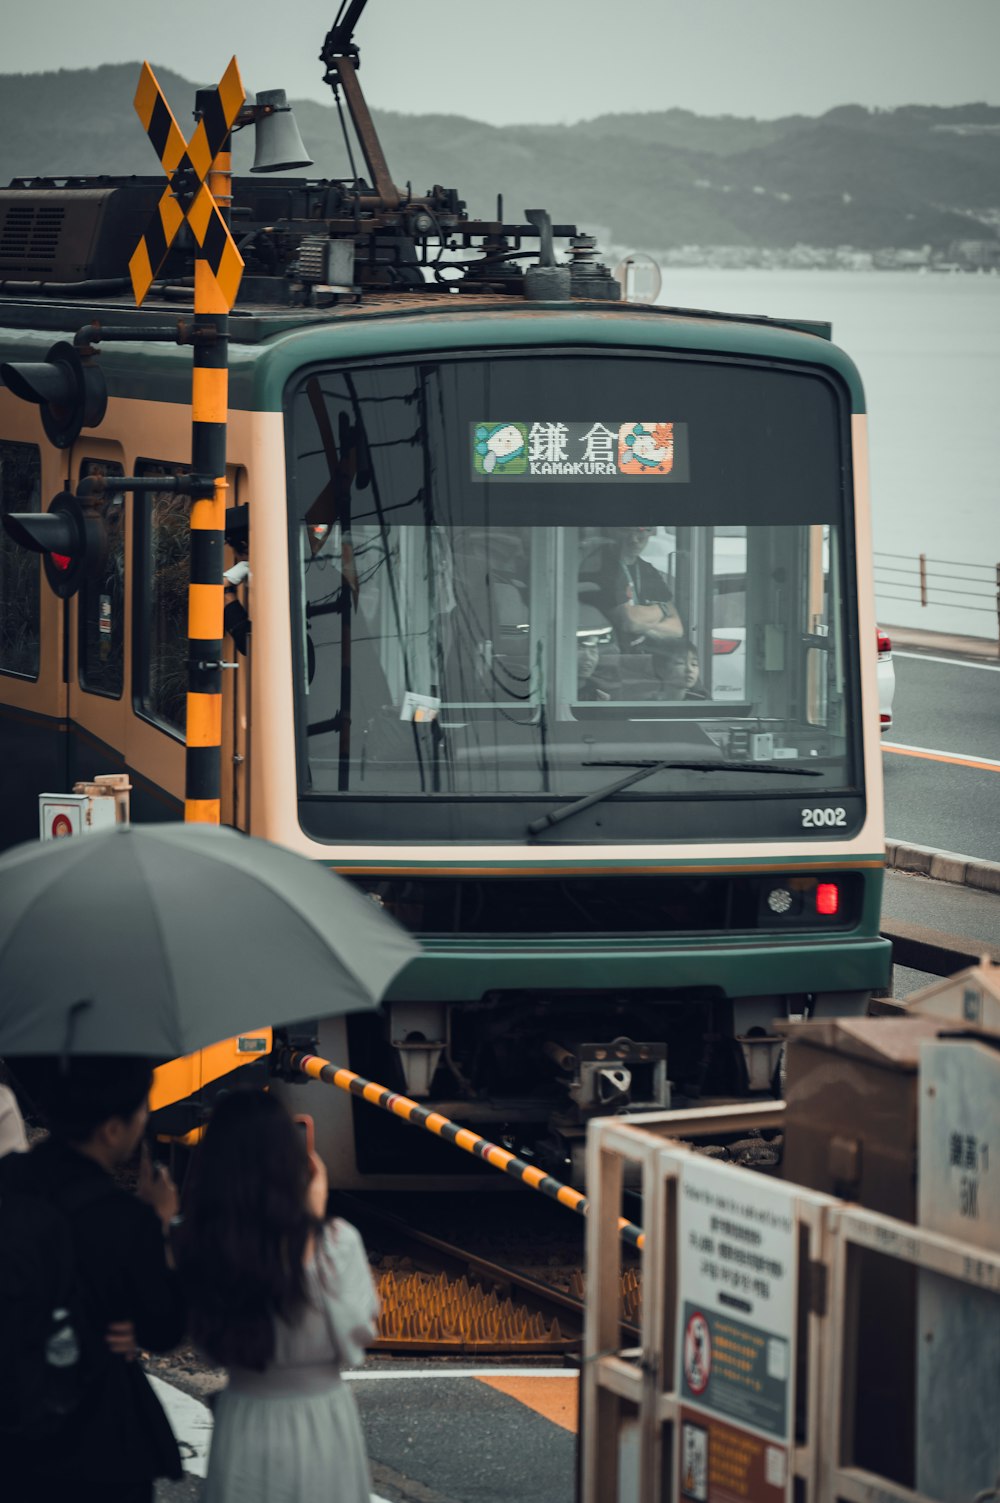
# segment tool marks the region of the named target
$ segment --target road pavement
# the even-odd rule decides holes
[[[371,1503],[542,1503],[572,1503],[575,1487],[578,1376],[573,1370],[527,1365],[512,1368],[497,1364],[467,1368],[428,1362],[390,1364],[377,1357],[368,1359],[363,1370],[347,1375],[358,1404],[370,1460],[373,1488]],[[170,1406],[170,1417],[188,1469],[183,1482],[157,1484],[156,1503],[193,1503],[202,1496],[211,1420],[209,1408],[159,1382],[156,1391]],[[337,1496],[332,1478],[330,1498]]]
[[[883,898],[883,921],[900,920],[975,941],[980,940],[994,945],[1000,942],[1000,896],[921,876],[887,870]],[[897,966],[893,976],[893,996],[904,997],[940,978]]]
[[[1000,861],[1000,664],[976,663],[899,650],[894,652],[896,683],[893,726],[884,739],[884,761],[887,835],[893,839],[948,850],[990,861]]]

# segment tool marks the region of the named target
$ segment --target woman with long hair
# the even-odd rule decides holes
[[[280,1102],[268,1093],[245,1090],[226,1095],[217,1105],[198,1150],[177,1243],[178,1264],[190,1299],[191,1336],[209,1358],[228,1369],[229,1383],[217,1399],[204,1503],[369,1503],[370,1482],[363,1438],[354,1398],[340,1370],[359,1364],[376,1328],[377,1300],[360,1235],[344,1220],[326,1221],[327,1177],[321,1159],[308,1151],[300,1130]]]

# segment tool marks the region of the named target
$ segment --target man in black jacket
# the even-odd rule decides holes
[[[135,1195],[118,1186],[113,1176],[136,1155],[146,1126],[151,1072],[145,1061],[97,1057],[73,1059],[63,1073],[56,1061],[14,1061],[12,1069],[45,1118],[51,1134],[27,1154],[11,1155],[0,1163],[0,1194],[42,1195],[63,1211],[70,1227],[78,1287],[92,1336],[107,1348],[93,1369],[78,1405],[47,1443],[7,1441],[3,1463],[5,1499],[18,1503],[151,1503],[155,1477],[181,1477],[179,1451],[164,1413],[136,1358],[136,1347],[163,1352],[177,1345],[183,1337],[184,1315],[178,1282],[169,1262],[166,1236],[178,1207],[177,1192],[165,1170],[153,1171],[146,1155]]]
[[[586,598],[601,611],[614,628],[620,650],[624,652],[647,651],[660,641],[682,636],[684,626],[673,602],[673,592],[663,575],[641,555],[656,530],[652,525],[608,529],[614,539],[602,552],[596,572],[581,574],[581,584],[591,581],[597,588]]]

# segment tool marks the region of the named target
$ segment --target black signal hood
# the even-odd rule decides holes
[[[11,362],[0,364],[0,381],[19,399],[34,403],[40,407],[43,427],[50,441],[60,449],[69,448],[84,427],[94,428],[100,425],[107,409],[107,390],[102,371],[94,360],[84,358],[78,349],[68,342],[60,341],[49,350],[45,360],[37,362]]]

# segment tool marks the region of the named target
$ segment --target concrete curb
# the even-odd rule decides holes
[[[890,637],[894,645],[922,652],[951,654],[960,659],[984,660],[996,664],[1000,661],[997,638],[980,638],[884,624],[883,628]]]
[[[886,868],[917,873],[936,879],[987,892],[1000,894],[1000,863],[985,861],[934,848],[887,840],[886,845]]]

